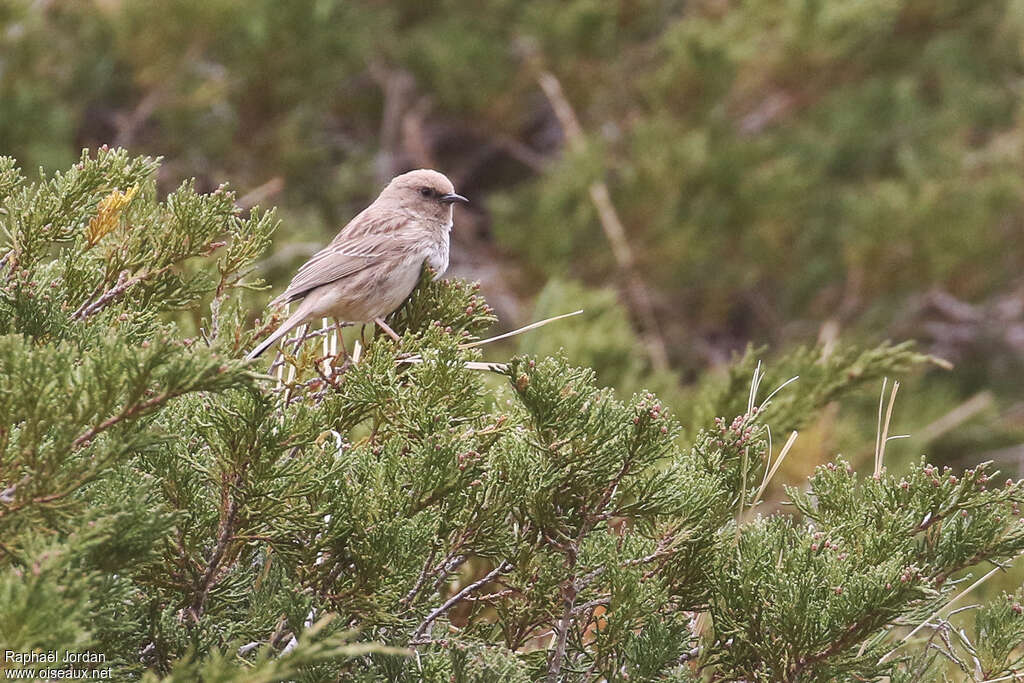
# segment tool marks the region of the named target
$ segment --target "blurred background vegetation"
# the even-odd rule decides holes
[[[0,4],[0,154],[14,155],[24,168],[60,169],[76,162],[80,149],[105,144],[165,157],[161,182],[166,191],[193,175],[202,190],[230,181],[244,205],[279,205],[284,222],[261,272],[279,290],[297,265],[373,198],[390,176],[413,167],[434,167],[448,174],[473,203],[456,217],[452,275],[478,279],[505,327],[582,307],[586,314],[519,338],[517,350],[548,353],[564,347],[572,363],[595,366],[602,381],[629,392],[646,386],[661,393],[684,421],[727,360],[751,346],[768,365],[794,347],[819,345],[824,356],[837,344],[916,339],[920,349],[955,363],[953,371],[933,367],[909,379],[897,402],[892,431],[913,437],[890,444],[888,464],[896,469],[926,451],[933,461],[965,466],[993,458],[1012,476],[1024,469],[1024,0],[688,0],[481,0],[474,2],[295,0],[6,0]],[[793,481],[838,451],[862,465],[873,451],[878,396],[875,389],[814,419],[801,436],[780,479]],[[253,294],[253,318],[270,297]]]

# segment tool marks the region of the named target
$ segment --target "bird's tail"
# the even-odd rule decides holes
[[[246,360],[253,360],[259,356],[281,338],[301,323],[303,318],[302,311],[297,311],[291,316],[275,331],[265,340],[256,347],[246,356]]]

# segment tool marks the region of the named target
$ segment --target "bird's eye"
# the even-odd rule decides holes
[[[419,191],[423,197],[430,197],[434,194],[432,189],[426,187],[422,187]]]

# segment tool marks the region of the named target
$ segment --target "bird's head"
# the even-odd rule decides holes
[[[419,217],[437,220],[442,223],[450,223],[453,203],[468,203],[467,198],[455,193],[453,184],[446,176],[436,171],[425,169],[421,169],[408,172],[395,177],[383,191],[377,201],[396,206]]]

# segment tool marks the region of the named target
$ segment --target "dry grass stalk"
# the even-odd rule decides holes
[[[784,445],[775,461],[771,463],[771,452],[769,448],[768,462],[763,480],[751,505],[751,507],[755,506],[761,498],[768,485],[777,472],[783,461],[791,449],[798,435],[798,431],[793,431]]]
[[[899,382],[894,380],[883,424],[882,419],[886,385],[888,380],[884,378],[880,396],[878,416],[878,430],[876,434],[876,441],[873,476],[877,479],[881,476],[883,466],[885,446],[890,437],[888,436],[895,399],[899,386]],[[892,438],[906,438],[903,434]]]

